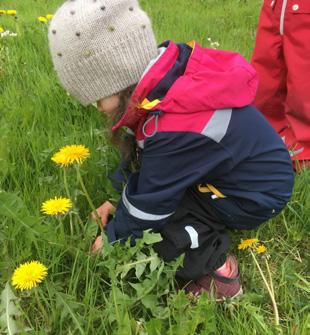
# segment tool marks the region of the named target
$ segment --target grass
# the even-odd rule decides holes
[[[150,334],[186,335],[191,334],[310,334],[309,301],[309,195],[309,172],[305,171],[297,176],[294,195],[283,213],[254,232],[239,232],[234,234],[232,250],[239,256],[243,283],[246,294],[239,300],[218,305],[204,296],[199,301],[189,301],[182,291],[176,291],[173,274],[177,264],[163,264],[148,246],[157,236],[148,235],[135,248],[111,247],[106,244],[105,255],[89,255],[89,246],[97,228],[88,218],[90,209],[73,170],[68,170],[68,183],[75,206],[71,214],[65,217],[61,225],[56,219],[43,217],[40,212],[41,203],[51,197],[65,195],[62,170],[56,167],[50,160],[52,154],[65,144],[82,143],[91,149],[91,157],[82,167],[83,179],[95,205],[100,205],[105,199],[118,199],[107,179],[107,173],[117,166],[118,154],[107,142],[104,127],[105,121],[93,107],[83,108],[61,88],[53,71],[47,45],[46,26],[37,21],[38,16],[53,13],[61,2],[57,0],[1,0],[1,9],[18,9],[17,18],[0,15],[0,26],[18,33],[17,37],[0,39],[0,271],[1,309],[0,334],[7,334]],[[220,43],[220,48],[239,51],[249,60],[254,43],[260,1],[232,0],[208,0],[156,1],[142,0],[142,4],[152,18],[158,41],[173,39],[177,41],[197,40],[204,46],[208,46],[208,37]],[[272,304],[249,252],[236,252],[239,238],[258,237],[268,248],[269,260],[280,317],[280,327],[274,327]],[[32,259],[42,261],[48,268],[49,275],[34,293],[19,293],[6,284],[19,264]],[[70,219],[73,224],[74,234],[70,234]],[[265,272],[263,258],[257,257]],[[79,224],[78,213],[84,225]]]

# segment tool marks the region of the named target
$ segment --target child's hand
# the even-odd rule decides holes
[[[94,243],[93,242],[91,249],[93,254],[94,253],[95,253],[99,251],[103,248],[103,239],[101,235],[97,237]]]
[[[105,201],[100,207],[96,209],[97,213],[101,219],[101,224],[104,229],[108,222],[109,215],[114,214],[116,209],[109,201]],[[103,248],[103,240],[102,235],[98,236],[97,237],[91,248],[92,252],[95,253]],[[93,219],[97,219],[96,218],[94,211],[91,215]]]
[[[96,209],[97,213],[101,219],[102,227],[104,228],[107,224],[109,215],[114,214],[116,209],[109,201],[105,201],[100,207]],[[96,219],[95,214],[94,212],[91,214],[93,219]]]

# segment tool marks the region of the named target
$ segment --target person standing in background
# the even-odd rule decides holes
[[[264,0],[259,21],[255,47],[252,59],[252,64],[259,74],[260,82],[255,102],[256,107],[263,113],[282,138],[290,152],[291,157],[294,162],[299,161],[301,166],[310,166],[310,43],[310,1],[304,0]],[[298,168],[298,164],[294,166]]]

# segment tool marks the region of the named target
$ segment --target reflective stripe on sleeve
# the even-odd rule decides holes
[[[168,214],[160,215],[153,214],[142,211],[137,208],[130,203],[126,196],[126,188],[124,188],[122,195],[122,200],[129,213],[134,217],[143,220],[147,220],[152,221],[161,220],[166,218],[172,215],[174,212]]]

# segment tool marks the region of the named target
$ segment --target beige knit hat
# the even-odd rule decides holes
[[[67,91],[84,105],[88,105],[100,99],[113,95],[138,82],[149,62],[157,56],[157,47],[150,20],[146,13],[140,8],[137,0],[67,0],[56,12],[50,24],[48,36],[50,50],[55,69],[63,85]]]

